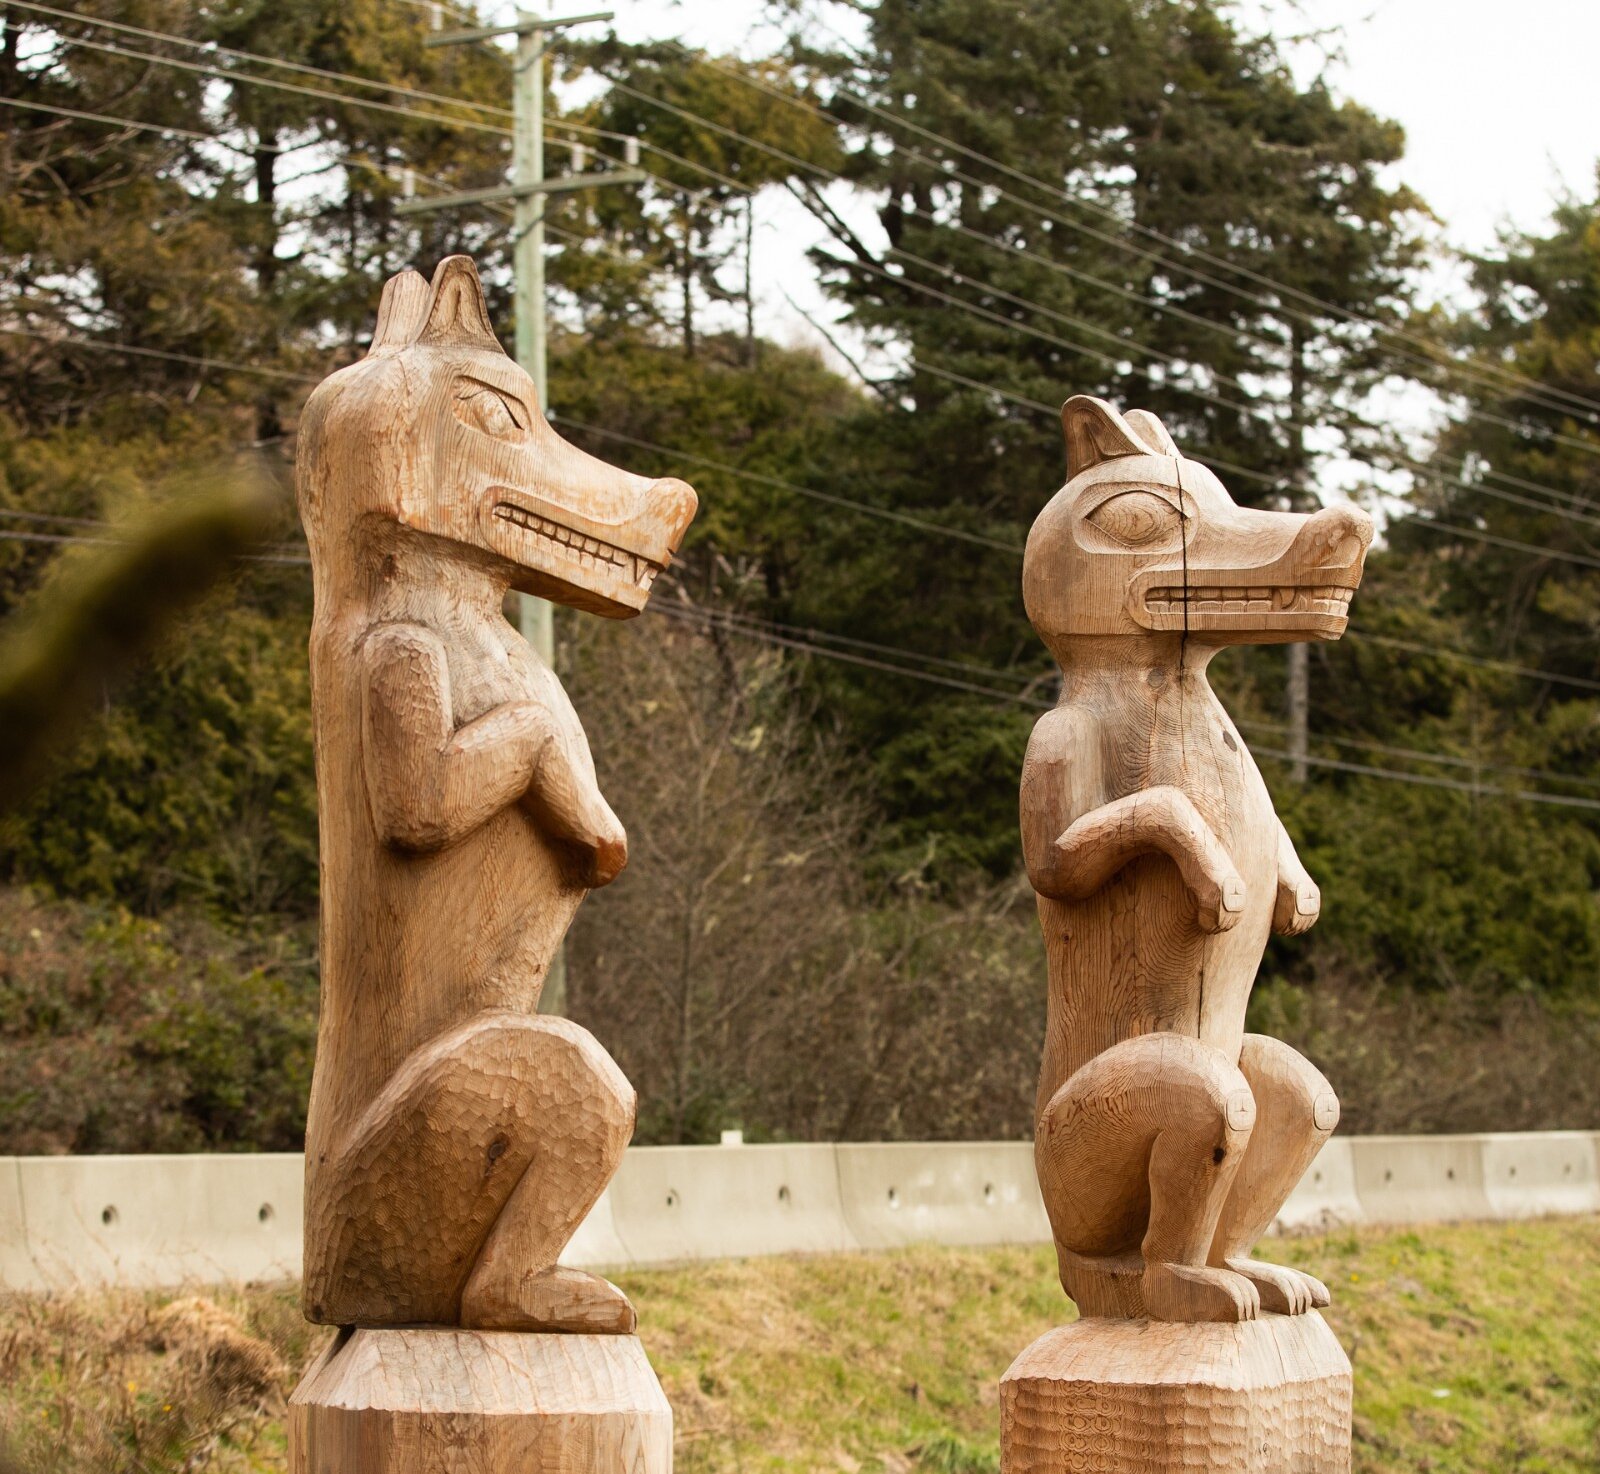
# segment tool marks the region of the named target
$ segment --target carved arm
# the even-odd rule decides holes
[[[1160,786],[1123,797],[1082,815],[1053,841],[1037,866],[1030,862],[1029,875],[1037,892],[1059,899],[1078,901],[1089,898],[1132,860],[1145,854],[1164,854],[1176,864],[1194,902],[1200,927],[1209,932],[1225,931],[1237,923],[1244,906],[1244,884],[1219,840],[1186,794],[1174,787]]]
[[[375,631],[364,648],[367,678],[363,695],[363,757],[366,785],[380,839],[395,848],[422,853],[443,849],[465,837],[515,802],[525,802],[551,836],[575,846],[585,855],[582,882],[591,887],[608,883],[626,863],[626,834],[598,790],[586,744],[579,753],[543,705],[529,700],[504,704],[457,728],[453,726],[447,662],[443,645],[434,634],[415,626],[393,625]]]
[[[1284,826],[1278,821],[1277,887],[1272,924],[1274,932],[1284,935],[1297,935],[1309,930],[1319,917],[1321,900],[1319,888],[1306,871]]]

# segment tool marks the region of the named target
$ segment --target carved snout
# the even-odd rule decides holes
[[[1371,518],[1358,507],[1340,503],[1312,514],[1242,511],[1200,528],[1183,561],[1174,560],[1135,579],[1130,589],[1130,613],[1147,628],[1182,631],[1220,643],[1274,643],[1316,638],[1337,639],[1347,626],[1349,604],[1361,578],[1365,555],[1374,535]]]
[[[643,610],[656,577],[670,564],[698,507],[695,490],[679,478],[650,479],[627,472],[581,450],[546,428],[535,454],[528,455],[525,475],[490,487],[483,513],[493,547],[526,572],[515,586],[555,601],[609,617],[626,618]]]

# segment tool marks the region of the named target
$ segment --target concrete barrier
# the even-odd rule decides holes
[[[1364,1222],[1366,1215],[1357,1191],[1354,1154],[1351,1139],[1335,1137],[1327,1142],[1281,1210],[1274,1224],[1275,1232],[1302,1232],[1317,1231]]]
[[[1032,1144],[1018,1143],[898,1143],[842,1144],[836,1147],[845,1220],[858,1245],[869,1250],[920,1243],[978,1245],[1048,1241],[1049,1231],[1034,1172]]]
[[[1600,1212],[1600,1172],[1596,1168],[1600,1137],[1588,1132],[1554,1132],[1546,1133],[1508,1133],[1483,1137],[1484,1187],[1492,1217],[1506,1219],[1535,1216]]]
[[[618,1233],[630,1264],[658,1264],[708,1258],[741,1258],[775,1252],[796,1253],[839,1252],[859,1247],[847,1229],[833,1145],[791,1145],[670,1147],[629,1151],[610,1190]]]
[[[1374,1223],[1421,1223],[1492,1218],[1484,1180],[1484,1140],[1482,1136],[1444,1135],[1432,1137],[1377,1136],[1349,1138],[1354,1157],[1356,1190],[1366,1221]]]
[[[303,1194],[303,1158],[297,1154],[154,1156],[13,1159],[20,1184],[27,1251],[37,1281],[49,1287],[113,1284],[141,1287],[205,1281],[280,1279],[299,1275]]]
[[[0,1159],[0,1287],[29,1291],[45,1288],[34,1266],[29,1248],[22,1192],[20,1159]]]
[[[924,1242],[954,1246],[1049,1242],[1049,1229],[1035,1182],[1030,1144],[1009,1142],[635,1148],[563,1256],[567,1263],[602,1269],[650,1266],[695,1259],[891,1248]],[[150,1287],[289,1278],[299,1273],[303,1159],[288,1155],[0,1158],[0,1288],[23,1291],[109,1284]],[[1476,1136],[1337,1138],[1327,1144],[1279,1216],[1281,1230],[1600,1211],[1600,1133],[1559,1132]]]

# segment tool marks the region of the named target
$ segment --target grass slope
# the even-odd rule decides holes
[[[629,1274],[622,1280],[638,1305],[647,1343],[677,1413],[678,1474],[778,1474],[789,1471],[970,1474],[998,1469],[996,1381],[1016,1351],[1067,1313],[1047,1250],[917,1250],[893,1254],[751,1261]],[[1320,1272],[1336,1293],[1330,1318],[1355,1363],[1358,1472],[1600,1471],[1600,1219],[1334,1234],[1275,1243],[1269,1254]],[[172,1307],[171,1298],[125,1294],[0,1303],[0,1424],[18,1471],[165,1474],[175,1470],[259,1474],[283,1469],[282,1395],[322,1337],[301,1327],[292,1288],[229,1292],[212,1297],[237,1320],[232,1332],[212,1307]]]

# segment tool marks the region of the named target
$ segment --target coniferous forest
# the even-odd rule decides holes
[[[1055,667],[1022,613],[1019,554],[1031,520],[1064,478],[1059,404],[1074,392],[1151,410],[1248,505],[1304,508],[1338,485],[1381,521],[1347,637],[1309,650],[1305,755],[1298,760],[1286,647],[1228,651],[1213,670],[1324,898],[1320,925],[1269,950],[1251,1020],[1298,1045],[1338,1084],[1347,1131],[1600,1127],[1600,226],[1595,197],[1560,199],[1543,228],[1463,262],[1407,178],[1403,131],[1338,92],[1217,0],[798,0],[772,7],[771,55],[726,57],[573,29],[547,58],[549,167],[584,174],[637,155],[646,182],[553,196],[548,215],[553,420],[569,439],[634,471],[690,479],[702,503],[683,555],[640,621],[560,617],[556,656],[634,854],[621,881],[586,901],[569,943],[567,1009],[602,1038],[641,1092],[640,1140],[938,1137],[1027,1135],[1044,1007],[1044,959],[1017,841],[1016,787],[1030,726],[1055,699]],[[0,2],[0,991],[0,1153],[299,1148],[317,1015],[317,824],[306,658],[312,591],[291,490],[297,416],[313,383],[364,351],[384,280],[459,251],[475,256],[509,341],[513,229],[500,209],[396,213],[405,198],[501,184],[510,164],[511,59],[499,44],[427,45],[470,14],[413,0]],[[837,353],[773,340],[758,330],[766,203],[781,199],[820,228],[809,269],[826,290]],[[1468,283],[1441,307],[1428,285],[1446,267]]]

